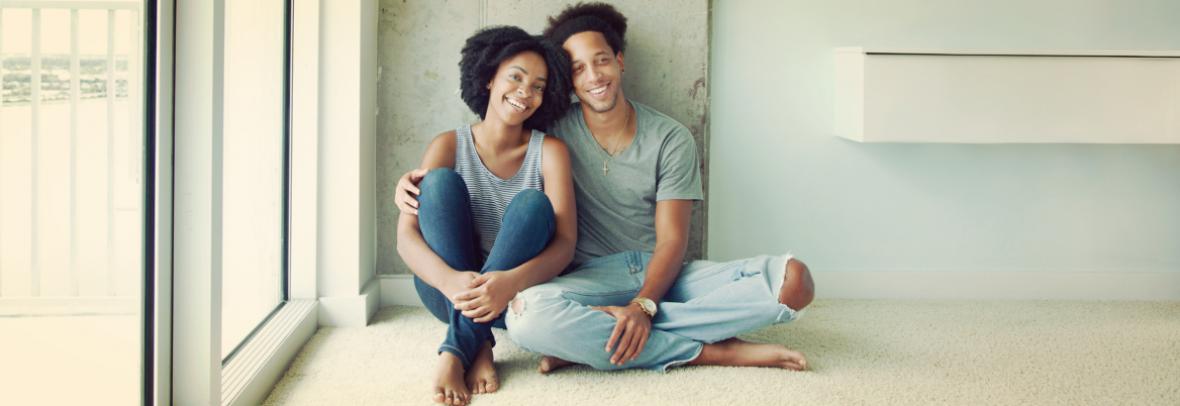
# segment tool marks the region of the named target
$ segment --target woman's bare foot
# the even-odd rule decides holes
[[[796,311],[801,310],[813,301],[814,297],[814,284],[808,268],[804,263],[792,258],[786,263],[786,271],[784,274],[784,281],[779,293],[779,303],[783,304]]]
[[[464,381],[464,369],[461,361],[457,356],[449,352],[443,351],[439,357],[439,367],[435,378],[433,402],[453,406],[459,406],[468,405],[471,395]]]
[[[471,368],[466,375],[466,383],[471,393],[476,394],[492,393],[498,390],[498,379],[494,364],[492,346],[490,342],[485,342],[483,346],[473,362]]]
[[[567,366],[574,365],[574,363],[556,357],[548,356],[544,356],[540,362],[538,370],[541,374],[547,374],[556,370]]]
[[[706,344],[697,358],[689,363],[689,365],[755,366],[780,368],[801,371],[807,369],[807,362],[803,354],[789,349],[781,345],[773,344],[764,344],[747,342],[736,338],[732,338],[724,341],[712,344]]]

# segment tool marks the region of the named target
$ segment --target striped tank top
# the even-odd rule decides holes
[[[525,189],[544,190],[541,173],[543,133],[533,129],[522,164],[516,174],[508,179],[502,179],[494,174],[484,165],[477,152],[470,126],[463,126],[456,130],[455,170],[465,182],[470,198],[470,205],[483,259],[489,254],[499,230],[508,205],[519,192]]]

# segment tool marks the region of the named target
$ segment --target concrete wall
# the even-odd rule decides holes
[[[914,271],[943,274],[966,271],[1015,276],[1067,272],[1117,273],[1127,277],[1140,273],[1180,274],[1180,145],[1017,145],[859,144],[832,136],[833,48],[843,46],[902,48],[1098,50],[1180,50],[1180,3],[1168,0],[1111,0],[975,1],[877,0],[797,1],[715,1],[712,17],[714,32],[710,69],[711,176],[708,254],[719,260],[790,250],[806,259],[816,273]]]
[[[465,0],[440,2],[427,0],[381,0],[378,27],[378,106],[376,152],[377,267],[380,273],[404,274],[409,272],[396,253],[396,222],[398,211],[391,198],[398,176],[418,165],[427,144],[436,134],[477,120],[457,95],[459,52],[465,39],[482,26],[507,24],[520,26],[531,33],[540,33],[549,15],[555,14],[572,2],[529,0]],[[704,0],[612,1],[629,19],[626,78],[624,84],[628,96],[662,111],[686,125],[694,133],[702,159],[702,167],[707,192],[709,182],[706,102],[708,97],[707,72],[709,41],[709,0]],[[702,202],[694,210],[689,256],[702,257],[705,245],[706,205]]]

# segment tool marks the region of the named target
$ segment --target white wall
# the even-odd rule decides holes
[[[833,48],[843,46],[902,48],[1093,49],[1180,50],[1180,2],[1165,0],[1112,1],[1090,0],[996,1],[844,0],[836,1],[714,1],[712,51],[710,59],[711,173],[708,254],[714,260],[791,250],[809,263],[818,275],[883,275],[891,271],[914,271],[918,276],[954,273],[981,275],[1002,271],[1015,282],[997,288],[1017,286],[1023,276],[1089,272],[1114,274],[1180,276],[1180,145],[1021,145],[859,144],[832,136]],[[1177,297],[1179,287],[1164,287]],[[1061,279],[1039,279],[1049,285]]]
[[[317,227],[318,238],[316,287],[320,305],[320,325],[364,325],[376,309],[378,288],[375,282],[374,169],[376,54],[376,22],[378,10],[376,0],[322,2],[318,24],[320,29],[318,178]]]

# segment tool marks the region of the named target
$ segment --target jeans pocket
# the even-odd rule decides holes
[[[639,252],[626,252],[607,257],[613,260],[597,262],[593,264],[581,274],[580,282],[575,286],[570,286],[561,293],[563,298],[588,306],[619,306],[624,305],[634,297],[642,286],[643,267],[636,265]]]
[[[567,291],[562,294],[563,298],[576,302],[585,306],[620,306],[625,305],[638,293],[638,289],[631,289],[629,290],[621,290],[605,292],[579,292]]]

